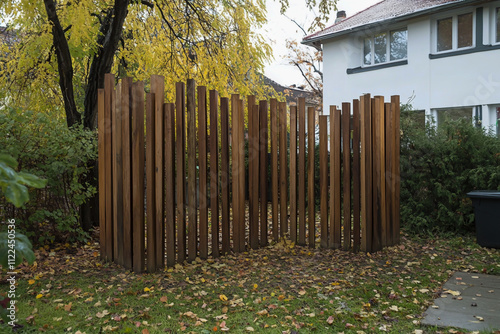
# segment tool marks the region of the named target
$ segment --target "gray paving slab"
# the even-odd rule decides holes
[[[443,286],[441,296],[435,300],[433,305],[427,309],[422,324],[443,327],[454,327],[466,329],[472,331],[491,330],[500,330],[500,276],[460,272],[456,272]]]

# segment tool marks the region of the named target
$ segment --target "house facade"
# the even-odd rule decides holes
[[[354,99],[366,93],[385,96],[400,95],[402,103],[409,101],[415,109],[423,111],[428,116],[433,116],[437,123],[446,118],[469,117],[472,121],[500,134],[500,1],[444,0],[384,0],[350,17],[338,20],[336,24],[305,38],[302,43],[318,48],[322,46],[324,63],[324,111],[328,110],[327,106]]]

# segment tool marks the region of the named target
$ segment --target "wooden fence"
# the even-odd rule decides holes
[[[254,96],[247,97],[246,106],[239,95],[220,98],[216,91],[207,92],[206,87],[196,87],[194,80],[176,84],[176,103],[164,103],[164,81],[162,76],[152,76],[146,98],[144,82],[132,82],[132,78],[124,78],[115,86],[115,77],[109,73],[105,78],[105,88],[98,91],[100,237],[101,255],[104,260],[113,261],[137,272],[152,271],[179,263],[235,252],[267,246],[269,237],[275,242],[284,237],[300,245],[316,246],[318,233],[321,248],[342,248],[347,250],[372,252],[399,243],[399,96],[394,96],[386,104],[383,97],[366,95],[350,103],[343,103],[341,109],[330,107],[330,116],[319,116],[319,198],[320,208],[318,225],[315,201],[315,151],[318,147],[315,137],[315,112],[311,107],[306,114],[305,100],[301,98],[287,110],[286,103],[274,100],[257,102]],[[248,133],[248,170],[245,165],[245,137]],[[248,176],[248,202],[245,182]],[[245,112],[249,124],[245,130]]]

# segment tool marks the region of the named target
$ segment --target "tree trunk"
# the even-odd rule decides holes
[[[85,93],[83,120],[84,127],[93,130],[97,127],[97,89],[103,87],[105,74],[111,71],[115,53],[122,35],[124,22],[128,12],[128,6],[131,0],[115,0],[113,7],[109,10],[101,25],[97,43],[100,47],[93,57]],[[58,17],[54,0],[44,0],[46,10],[48,18],[52,25],[53,41],[57,56],[60,88],[62,92],[68,127],[81,122],[81,116],[77,111],[73,87],[73,69],[69,47]],[[97,194],[85,202],[80,208],[80,223],[82,228],[87,231],[93,226],[98,226],[98,196]],[[91,161],[86,165],[90,170],[87,179],[83,181],[97,188],[97,161]]]
[[[61,25],[57,14],[55,4],[53,0],[44,0],[44,2],[48,18],[52,26],[53,41],[57,58],[59,77],[59,83],[62,93],[66,115],[67,125],[70,127],[81,122],[81,117],[77,110],[74,96],[73,81],[73,70],[71,54],[69,48],[65,35],[64,30]]]

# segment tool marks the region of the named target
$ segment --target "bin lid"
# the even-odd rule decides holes
[[[486,190],[477,190],[479,191],[474,191],[467,193],[467,197],[474,198],[491,198],[500,199],[500,191]]]

